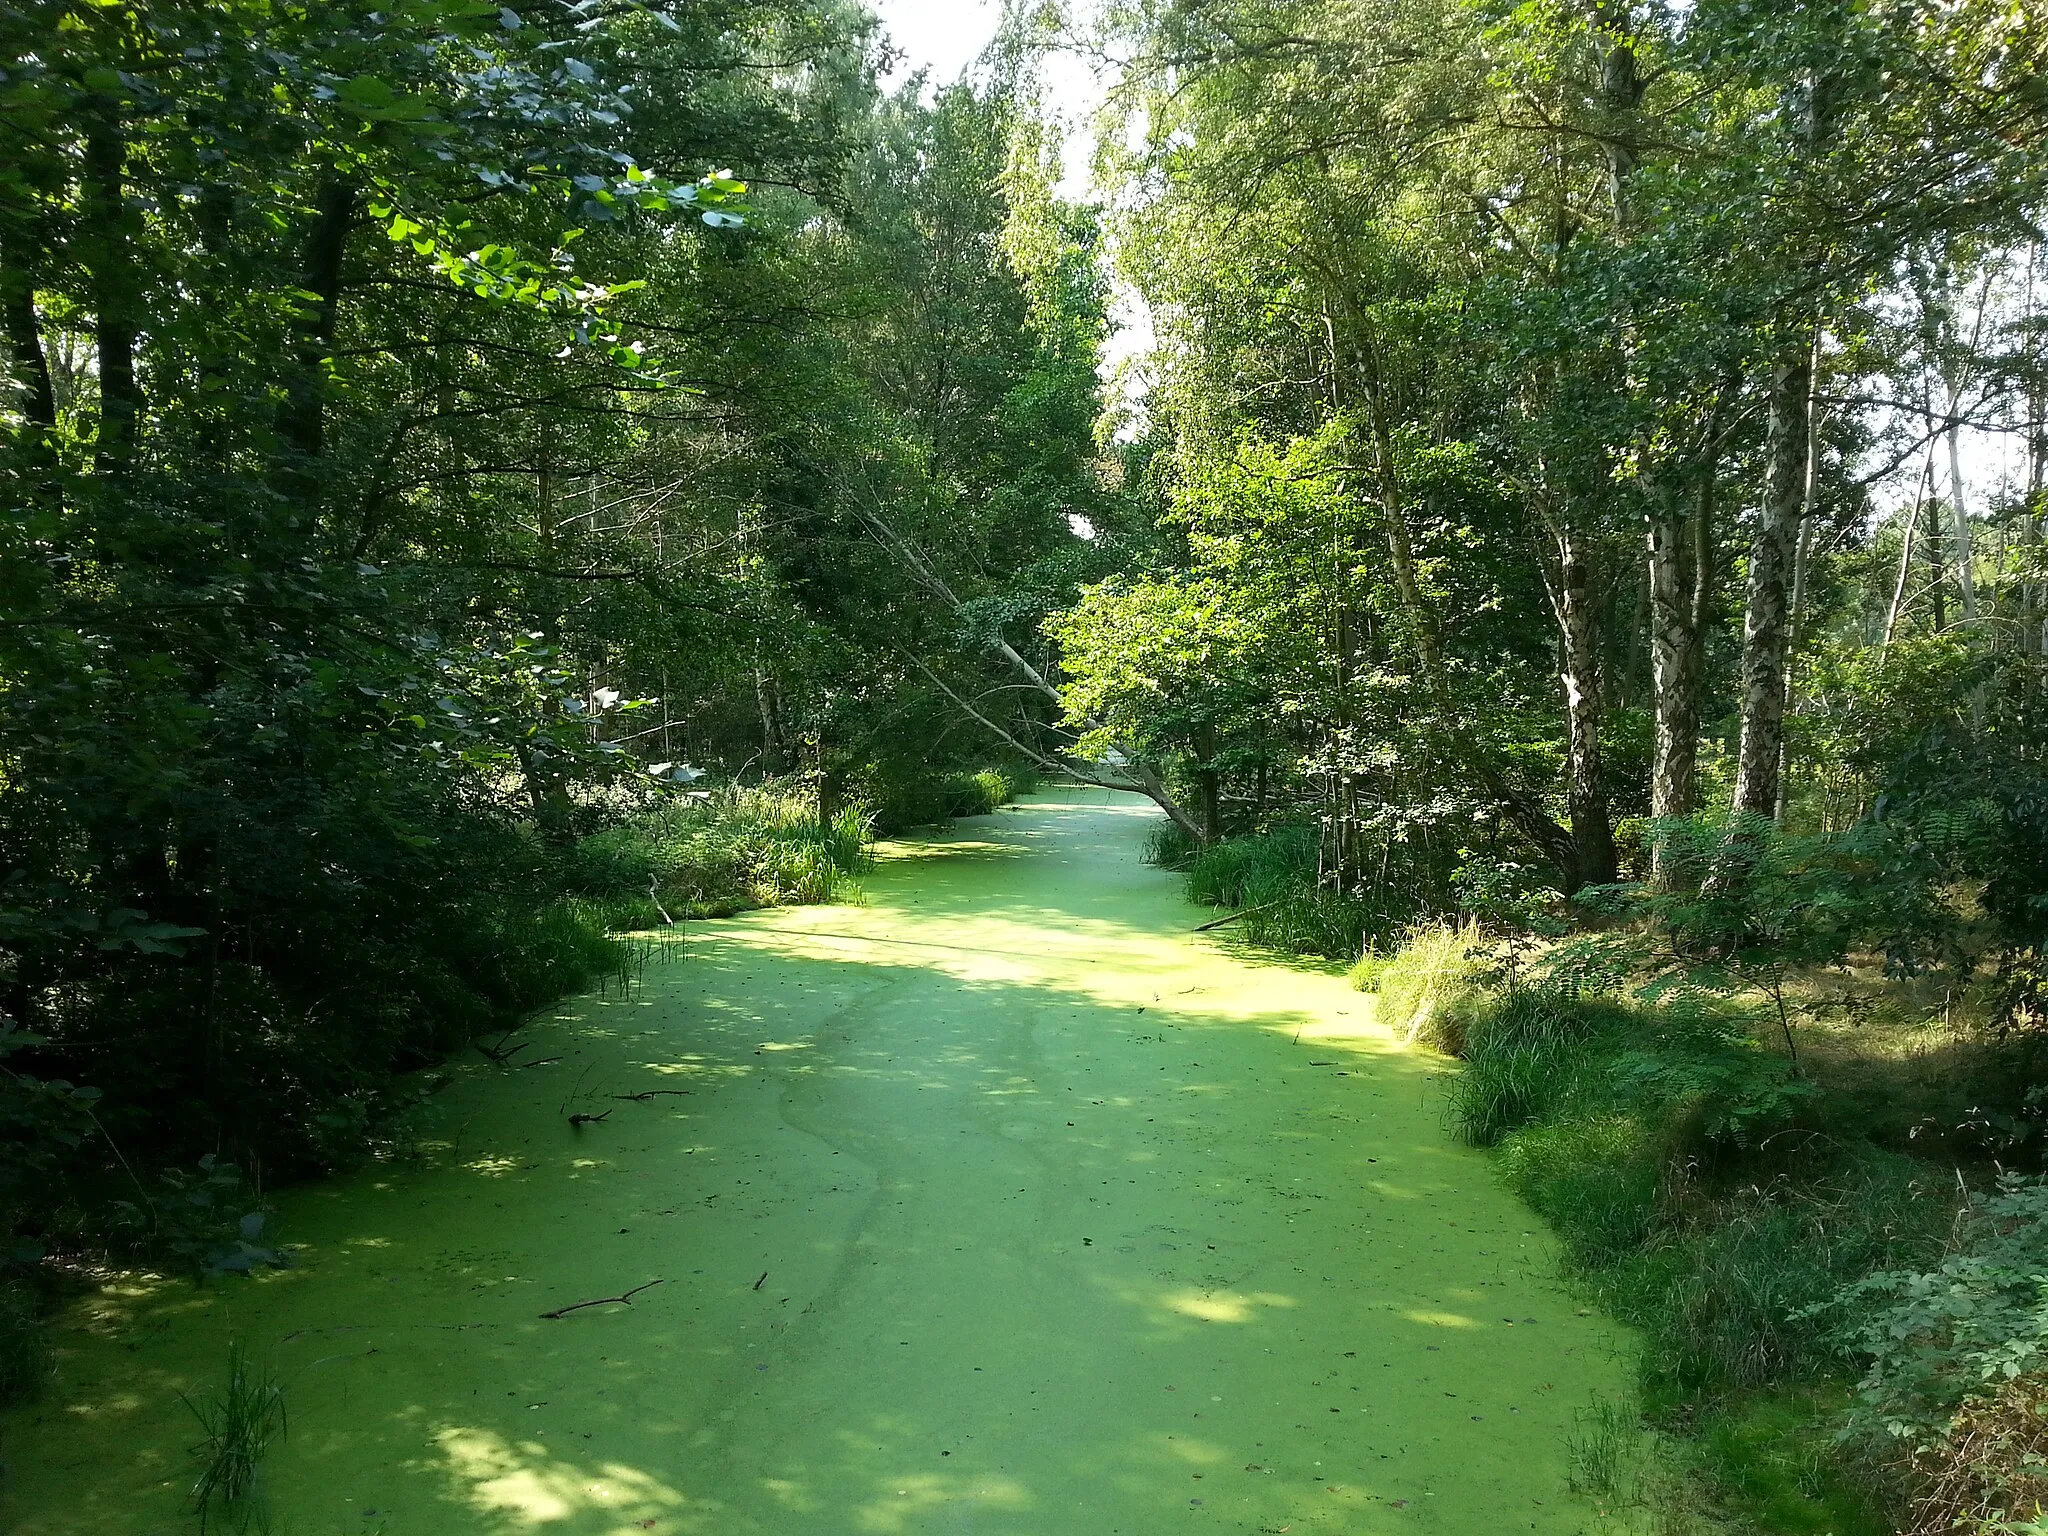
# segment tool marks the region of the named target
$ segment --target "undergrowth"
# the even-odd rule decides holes
[[[853,776],[851,792],[865,809],[875,831],[889,836],[918,827],[942,824],[951,818],[987,815],[1033,789],[1037,780],[1014,766],[949,771],[889,772],[883,764],[871,764]]]
[[[848,806],[821,820],[814,796],[793,790],[737,787],[693,799],[669,801],[581,841],[569,856],[569,881],[584,896],[607,903],[614,926],[646,928],[668,918],[723,916],[755,907],[821,903],[857,894],[855,877],[870,866],[871,823],[862,808]]]
[[[1148,843],[1147,856],[1154,863],[1183,872],[1189,899],[1197,904],[1238,909],[1227,931],[1237,942],[1290,955],[1350,961],[1369,941],[1387,934],[1395,924],[1386,902],[1370,892],[1341,891],[1320,876],[1318,834],[1313,826],[1289,825],[1251,836],[1226,839],[1206,847],[1195,846],[1178,828],[1156,828]]]
[[[397,1154],[434,1087],[422,1071],[567,994],[632,985],[652,952],[641,931],[673,918],[856,897],[871,832],[864,812],[849,808],[820,822],[813,795],[769,786],[666,799],[610,813],[612,826],[566,843],[529,826],[446,826],[440,839],[419,834],[407,879],[354,886],[363,910],[315,918],[286,901],[202,947],[144,935],[157,949],[119,972],[50,994],[32,1030],[0,1015],[0,1208],[10,1236],[0,1251],[0,1402],[32,1396],[48,1374],[41,1320],[75,1275],[105,1264],[139,1264],[201,1280],[288,1261],[270,1230],[264,1188]]]
[[[2018,1183],[1969,1207],[1955,1169],[1872,1142],[1852,1101],[1799,1074],[1776,1040],[1775,1019],[1756,1017],[1736,996],[1665,988],[1640,997],[1564,966],[1547,972],[1467,926],[1422,928],[1396,953],[1363,959],[1353,972],[1391,1028],[1462,1058],[1444,1099],[1451,1130],[1469,1143],[1493,1149],[1500,1175],[1556,1232],[1566,1273],[1589,1300],[1640,1331],[1643,1411],[1674,1436],[1676,1474],[1644,1482],[1675,1525],[1687,1504],[1756,1531],[1882,1533],[1899,1508],[1913,1531],[2017,1532],[2048,1485],[2029,1457],[2048,1450],[2048,1223],[2048,1190]],[[1614,1427],[1604,1419],[1581,1428],[1574,1475],[1608,1489]]]

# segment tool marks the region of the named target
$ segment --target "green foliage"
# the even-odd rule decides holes
[[[1014,791],[1008,778],[998,770],[985,769],[970,773],[957,773],[946,776],[945,787],[948,798],[948,815],[956,817],[988,815],[1014,799]]]
[[[1678,1275],[1648,1301],[1655,1345],[1649,1363],[1653,1377],[1701,1394],[1717,1394],[1840,1372],[1848,1362],[1837,1333],[1811,1313],[1856,1278],[1905,1257],[1933,1253],[1941,1242],[1950,1212],[1927,1169],[1910,1159],[1867,1154],[1828,1168],[1809,1170],[1803,1182],[1743,1189],[1721,1201],[1711,1222],[1683,1228],[1669,1240],[1669,1264]]]
[[[1485,1005],[1482,983],[1486,965],[1480,954],[1481,937],[1475,925],[1426,924],[1408,931],[1389,955],[1370,950],[1352,967],[1351,980],[1361,990],[1376,993],[1375,1016],[1379,1023],[1410,1042],[1420,1042],[1451,1055],[1461,1054],[1474,1009]]]
[[[830,0],[517,8],[439,0],[380,9],[168,2],[148,8],[28,4],[0,12],[17,153],[0,170],[0,283],[10,406],[0,426],[0,841],[1,1195],[15,1272],[103,1261],[109,1243],[200,1271],[261,1249],[221,1181],[232,1164],[276,1183],[378,1155],[419,1097],[404,1075],[566,993],[626,978],[644,957],[614,931],[685,913],[846,894],[870,833],[850,783],[869,760],[974,809],[1004,797],[934,677],[980,694],[996,637],[1028,644],[1038,616],[1107,568],[1067,515],[1113,533],[1121,504],[1093,471],[1101,297],[1091,216],[1009,169],[1028,85],[1016,77],[884,99],[871,20]],[[810,793],[732,793],[704,813],[679,807],[674,791],[766,774]],[[976,619],[957,634],[905,549]],[[1028,735],[1051,713],[1043,700],[1002,714]],[[884,546],[869,514],[886,505],[908,545]],[[1015,218],[1014,258],[990,261]]]
[[[1700,1432],[1701,1468],[1718,1500],[1761,1530],[1793,1536],[1891,1536],[1896,1528],[1877,1507],[1883,1486],[1873,1486],[1865,1468],[1844,1464],[1835,1428],[1841,1412],[1838,1390],[1824,1387],[1787,1389],[1748,1395],[1704,1416]]]
[[[150,1258],[165,1260],[197,1278],[220,1273],[247,1273],[259,1265],[284,1268],[291,1261],[283,1249],[258,1244],[273,1213],[236,1167],[209,1153],[199,1159],[195,1171],[168,1169],[161,1175],[159,1192],[141,1201],[115,1201],[115,1220],[130,1249]]]
[[[1650,826],[1662,873],[1656,883],[1605,887],[1581,892],[1577,901],[1593,911],[1637,919],[1640,929],[1567,943],[1549,959],[1551,970],[1640,975],[1643,998],[1694,1017],[1714,998],[1761,1000],[1797,1071],[1794,980],[1876,950],[1896,974],[1911,975],[1955,955],[1962,924],[1923,839],[1904,836],[1896,823],[1864,822],[1845,832],[1792,836],[1762,816],[1668,818]]]
[[[1939,1195],[1939,1176],[1918,1160],[1821,1135],[1832,1109],[1820,1090],[1746,1032],[1741,1013],[1696,995],[1650,1003],[1622,1001],[1597,989],[1598,971],[1569,945],[1555,966],[1502,971],[1470,928],[1418,929],[1406,949],[1362,962],[1357,975],[1377,985],[1381,1018],[1460,1052],[1463,1067],[1446,1085],[1446,1113],[1463,1140],[1495,1148],[1500,1175],[1560,1236],[1568,1270],[1613,1312],[1645,1330],[1644,1379],[1656,1397],[1712,1401],[1843,1370],[1850,1354],[1841,1332],[1821,1315],[1843,1288],[1906,1257],[1939,1251],[1951,1208]]]
[[[1657,1223],[1663,1171],[1657,1136],[1639,1116],[1609,1112],[1532,1125],[1528,1122],[1503,1145],[1500,1166],[1510,1186],[1559,1232],[1571,1263],[1587,1274],[1634,1261]],[[1490,1120],[1468,1108],[1462,1116],[1479,1133],[1499,1130],[1500,1115]],[[1554,1084],[1540,1083],[1524,1087],[1518,1109],[1553,1090]]]
[[[1947,1431],[1953,1415],[1966,1398],[1989,1396],[2006,1383],[2048,1368],[2048,1181],[2006,1173],[1994,1191],[1973,1196],[1954,1251],[1932,1270],[1890,1270],[1868,1276],[1843,1290],[1820,1315],[1836,1318],[1848,1342],[1868,1366],[1859,1386],[1858,1429],[1924,1451]]]
[[[1468,979],[1461,990],[1456,974],[1438,973],[1416,1006],[1429,1015],[1419,1027],[1429,1038],[1456,1042],[1467,1066],[1453,1081],[1450,1112],[1462,1138],[1475,1145],[1493,1146],[1507,1133],[1545,1117],[1575,1087],[1574,1078],[1597,1022],[1585,1016],[1583,1005],[1521,986],[1502,995],[1474,991]],[[1397,997],[1402,995],[1406,978],[1396,973]],[[1387,998],[1387,981],[1382,981],[1381,998]]]
[[[880,835],[892,835],[919,827],[941,825],[950,818],[985,815],[1014,800],[1027,781],[1013,768],[962,769],[936,772],[922,764],[906,765],[872,762],[854,775],[847,788]]]
[[[1147,834],[1143,855],[1146,862],[1168,870],[1185,873],[1202,849],[1200,843],[1177,824],[1167,821],[1154,826]]]
[[[51,1351],[41,1325],[41,1299],[31,1286],[15,1281],[0,1283],[0,1402],[13,1403],[34,1399],[49,1378],[52,1367]]]

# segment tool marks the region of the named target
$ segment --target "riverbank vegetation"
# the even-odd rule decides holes
[[[1055,711],[1044,695],[987,695],[1011,677],[997,641],[1044,660],[1035,616],[1112,563],[1122,504],[1091,469],[1102,301],[1092,216],[1053,197],[1020,55],[994,56],[976,83],[884,91],[876,22],[836,0],[742,0],[705,6],[177,3],[120,8],[55,1],[0,8],[0,293],[6,380],[0,434],[0,1143],[0,1387],[28,1391],[39,1377],[32,1320],[48,1297],[126,1261],[199,1272],[283,1261],[263,1196],[280,1182],[386,1154],[452,1051],[503,1048],[503,1031],[561,994],[630,980],[649,952],[624,931],[759,905],[853,895],[872,834],[994,808],[1023,781],[1017,749],[960,715],[955,695],[1028,732]]]
[[[1357,965],[1385,1018],[1460,1059],[1445,1114],[1559,1233],[1584,1296],[1643,1329],[1645,1409],[1690,1470],[1665,1489],[1666,1516],[1764,1530],[2039,1530],[2031,1449],[2048,1394],[2037,1278],[2048,1253],[2037,1214],[2048,1084],[2040,997],[2048,942],[2048,325],[2043,324],[2048,32],[1997,6],[1226,2],[1113,8],[1106,26],[1122,61],[1104,147],[1121,273],[1149,302],[1158,342],[1131,463],[1159,516],[1152,547],[1054,616],[1072,728],[1157,761],[1195,826],[1154,849],[1242,941]]]
[[[444,1060],[566,992],[631,977],[635,927],[853,892],[872,836],[993,809],[1041,774],[1134,788],[1168,817],[1154,851],[1247,943],[1349,965],[1424,1039],[1463,1058],[1450,1113],[1558,1229],[1587,1293],[1645,1327],[1649,1410],[1713,1461],[1717,1507],[1765,1529],[1844,1529],[1855,1468],[1885,1468],[1882,1519],[2022,1523],[2042,1376],[2023,1292],[2044,1148],[2043,955],[2048,946],[2048,154],[2048,32],[2028,8],[1997,4],[1182,0],[1014,13],[966,80],[882,86],[888,44],[846,0],[32,3],[2,6],[0,557],[0,1387],[32,1387],[37,1306],[122,1255],[201,1271],[281,1262],[261,1189],[379,1154]],[[1035,58],[1078,37],[1108,68],[1091,206],[1070,200]],[[1103,387],[1112,287],[1150,318],[1150,354]]]

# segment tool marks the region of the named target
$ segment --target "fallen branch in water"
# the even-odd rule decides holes
[[[481,1040],[473,1041],[475,1048],[489,1060],[496,1064],[503,1065],[507,1064],[521,1052],[530,1048],[532,1042],[524,1041],[506,1048],[513,1031],[509,1031],[501,1037],[495,1045],[486,1045]]]
[[[1191,931],[1196,933],[1203,932],[1222,926],[1252,913],[1263,911],[1282,904],[1283,898],[1255,906],[1236,910],[1223,917],[1199,925]]]
[[[650,1090],[636,1093],[609,1095],[612,1099],[624,1101],[643,1102],[657,1096],[690,1096],[691,1090]]]
[[[543,1319],[554,1320],[580,1309],[610,1304],[630,1304],[632,1297],[647,1289],[666,1282],[659,1278],[627,1290],[621,1295],[580,1301],[539,1315]]]

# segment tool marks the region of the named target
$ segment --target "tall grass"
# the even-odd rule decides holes
[[[1229,931],[1240,943],[1293,955],[1350,961],[1360,953],[1368,939],[1386,933],[1393,924],[1384,906],[1370,895],[1340,893],[1319,878],[1319,840],[1316,828],[1296,824],[1249,837],[1227,839],[1197,850],[1180,837],[1155,833],[1147,852],[1154,862],[1184,870],[1189,899],[1199,904],[1238,908],[1241,913]]]
[[[0,1402],[10,1403],[34,1398],[49,1376],[51,1361],[49,1349],[41,1328],[39,1300],[30,1286],[10,1282],[0,1285]]]
[[[1463,1058],[1444,1096],[1450,1128],[1470,1144],[1494,1148],[1500,1176],[1559,1236],[1565,1270],[1590,1298],[1642,1331],[1642,1380],[1648,1402],[1675,1423],[1745,1424],[1769,1402],[1807,1402],[1800,1439],[1836,1461],[1793,1486],[1760,1465],[1766,1454],[1740,1435],[1708,1434],[1698,1454],[1733,1459],[1715,1476],[1726,1489],[1766,1488],[1774,1509],[1806,1503],[1786,1529],[1865,1529],[1842,1515],[1868,1480],[1833,1438],[1841,1401],[1824,1386],[1852,1370],[1853,1348],[1831,1306],[1847,1286],[1874,1272],[1924,1264],[1939,1255],[1955,1221],[1954,1177],[1919,1159],[1882,1149],[1859,1134],[1852,1106],[1835,1106],[1744,1033],[1738,1015],[1700,1008],[1662,1009],[1535,982],[1496,986],[1470,930],[1422,928],[1393,956],[1368,956],[1355,970],[1391,1027]],[[1575,1475],[1599,1492],[1611,1437],[1604,1420],[1575,1441]]]
[[[1016,766],[943,772],[890,770],[876,762],[852,776],[851,792],[865,807],[876,831],[889,835],[917,827],[941,824],[951,818],[987,815],[1036,786],[1036,779]]]
[[[968,817],[989,814],[1015,799],[1016,789],[1008,775],[996,769],[983,769],[978,771],[947,774],[943,781],[947,802],[947,815],[954,817]]]
[[[250,1363],[245,1345],[239,1340],[230,1342],[226,1383],[200,1401],[180,1395],[203,1429],[203,1439],[192,1450],[202,1465],[190,1495],[203,1532],[216,1517],[224,1516],[246,1526],[261,1461],[274,1441],[284,1439],[289,1429],[282,1387],[266,1371]]]
[[[1481,971],[1479,951],[1480,936],[1475,923],[1427,924],[1411,929],[1394,953],[1383,955],[1369,950],[1354,965],[1350,974],[1354,987],[1376,994],[1376,1019],[1410,1043],[1423,1043],[1452,1055],[1462,1054],[1464,1035],[1471,1022],[1470,1014],[1485,996],[1476,984]]]
[[[813,797],[793,790],[735,787],[703,800],[670,802],[582,841],[574,851],[572,880],[585,895],[612,903],[616,922],[646,927],[659,920],[656,904],[671,915],[720,916],[754,907],[828,902],[858,892],[853,878],[871,866],[871,826],[864,810],[848,806],[821,820]]]

